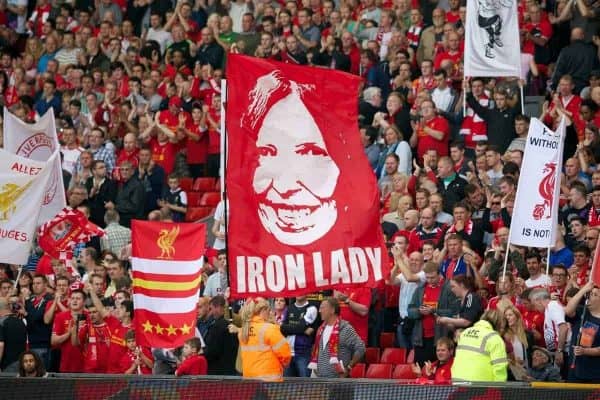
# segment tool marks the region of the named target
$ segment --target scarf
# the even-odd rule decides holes
[[[464,225],[463,232],[464,232],[468,235],[471,235],[473,231],[473,223],[471,219],[469,219],[469,221]],[[456,227],[454,223],[448,230],[447,232],[450,233],[456,233]]]
[[[339,343],[339,330],[340,320],[338,317],[334,323],[332,331],[329,340],[327,344],[329,348],[330,364],[334,365],[339,363],[338,357]],[[310,363],[308,365],[308,369],[317,370],[319,351],[323,333],[327,323],[324,322],[319,328],[316,334],[315,342],[312,350],[311,359]]]
[[[600,210],[596,210],[596,208],[592,206],[589,212],[588,217],[588,223],[590,227],[600,226]]]

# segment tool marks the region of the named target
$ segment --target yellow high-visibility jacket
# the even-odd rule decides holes
[[[499,333],[494,330],[489,322],[484,320],[480,320],[471,327],[462,332],[458,341],[455,358],[451,371],[453,380],[466,381],[503,382],[507,380],[507,367],[508,363],[505,344]]]
[[[245,344],[241,339],[241,331],[239,334],[240,351],[242,362],[242,373],[244,378],[258,379],[268,381],[279,381],[283,380],[283,374],[285,367],[289,364],[291,357],[291,349],[285,337],[281,334],[280,327],[274,324],[270,323],[255,315],[251,320],[248,340]]]

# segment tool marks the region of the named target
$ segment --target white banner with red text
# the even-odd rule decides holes
[[[531,118],[522,164],[511,223],[509,242],[515,244],[532,247],[550,247],[554,245],[558,220],[558,209],[560,190],[560,181],[565,130],[565,123],[563,118],[555,133],[536,118]]]
[[[38,161],[48,161],[54,152],[60,149],[56,130],[54,113],[53,109],[48,110],[35,124],[27,124],[4,108],[4,148],[8,151],[23,157]],[[46,187],[37,223],[40,225],[52,219],[66,206],[66,202],[60,156],[53,161],[54,167]]]

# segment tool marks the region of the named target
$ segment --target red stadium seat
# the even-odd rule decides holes
[[[406,362],[406,350],[403,348],[385,348],[381,357],[381,363],[388,364],[394,364],[392,365],[402,364]]]
[[[392,332],[382,332],[380,335],[380,347],[384,349],[394,347],[395,343],[395,334]]]
[[[351,369],[350,374],[350,378],[364,378],[366,373],[366,365],[363,363],[358,363]]]
[[[187,197],[187,206],[190,207],[196,207],[200,206],[200,202],[202,195],[202,193],[196,192],[191,191],[186,193]]]
[[[211,207],[204,207],[200,206],[202,207],[188,207],[185,219],[188,222],[193,222],[199,220],[208,216],[213,212],[213,208]]]
[[[412,369],[412,365],[410,364],[399,364],[394,368],[393,375],[392,379],[406,379],[408,380],[417,378]]]
[[[391,379],[393,370],[393,366],[389,364],[372,364],[368,366],[366,374],[366,378],[373,379]]]
[[[200,206],[205,206],[216,207],[220,201],[221,200],[220,193],[218,192],[207,192],[202,195],[200,202]]]
[[[380,356],[381,352],[379,348],[375,347],[367,347],[365,353],[365,360],[366,364],[375,364],[380,363]]]
[[[193,178],[189,177],[182,177],[180,178],[179,179],[180,185],[179,185],[182,190],[186,192],[190,192],[192,190],[193,182]]]
[[[211,177],[198,177],[194,182],[192,190],[198,192],[210,192],[214,190],[215,183],[215,179]]]

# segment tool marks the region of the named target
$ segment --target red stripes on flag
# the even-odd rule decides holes
[[[153,347],[171,348],[181,346],[185,341],[195,335],[196,305],[198,299],[201,276],[202,259],[205,237],[205,226],[200,224],[181,224],[139,221],[132,221],[132,248],[133,294],[135,310],[134,319],[136,338],[141,345]]]

